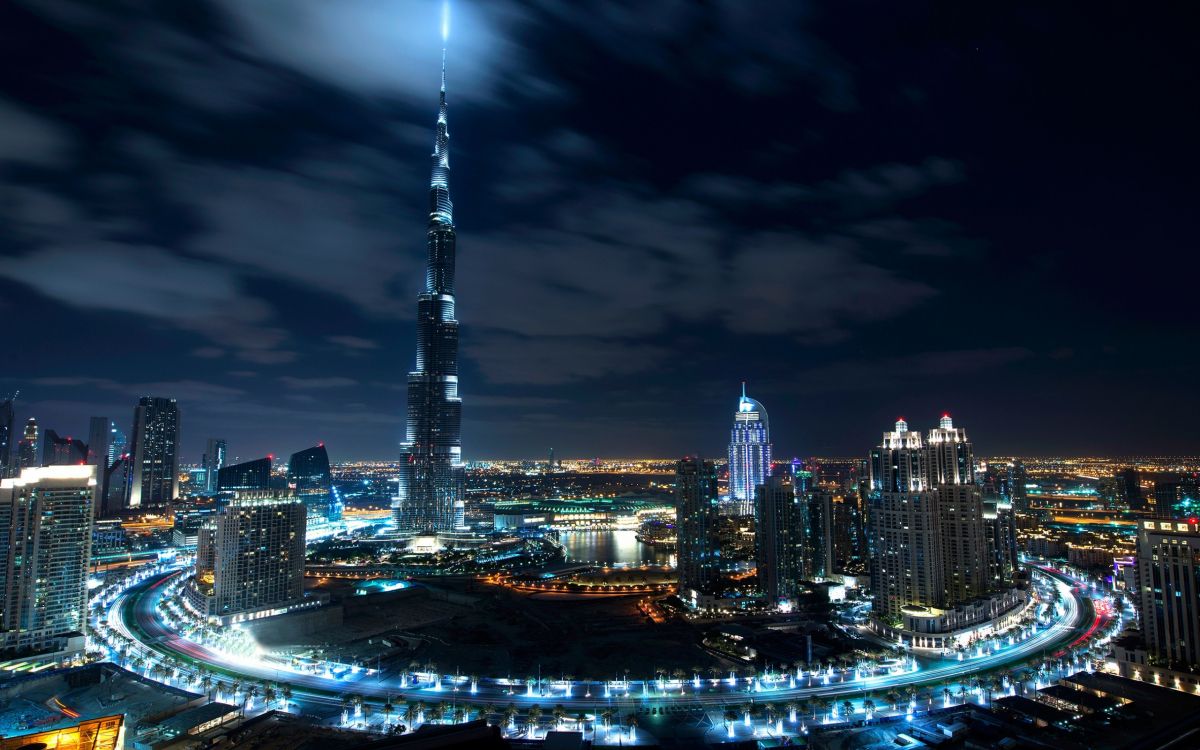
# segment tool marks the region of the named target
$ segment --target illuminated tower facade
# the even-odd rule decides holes
[[[762,404],[746,396],[744,384],[735,414],[728,454],[729,466],[729,494],[740,515],[753,515],[755,510],[756,487],[764,483],[770,473],[771,459],[771,448],[768,415]]]
[[[0,653],[13,651],[24,653],[58,649],[75,634],[87,632],[87,573],[91,552],[94,506],[97,488],[95,465],[65,465],[23,469],[18,477],[0,479]]]
[[[180,430],[180,413],[175,399],[154,397],[142,397],[135,409],[131,449],[132,459],[132,475],[128,507],[135,508],[143,506],[169,503],[176,497],[178,488],[178,449]]]
[[[449,174],[445,60],[443,48],[442,75],[430,187],[430,205],[427,234],[428,255],[424,289],[418,297],[416,367],[408,374],[406,434],[401,446],[398,495],[392,506],[396,528],[403,533],[434,533],[454,529],[456,504],[462,499],[464,477],[461,456],[461,400],[458,395],[458,323],[455,317],[454,285],[456,241],[449,187]]]

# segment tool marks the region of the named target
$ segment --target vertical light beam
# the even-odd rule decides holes
[[[446,43],[448,39],[450,20],[449,2],[444,2],[442,7],[441,28],[443,43]]]

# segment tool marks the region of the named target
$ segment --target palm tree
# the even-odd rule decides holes
[[[481,717],[486,719],[496,714],[497,712],[497,707],[491,703],[486,703],[482,708],[481,713]]]
[[[902,697],[897,691],[893,690],[888,692],[885,697],[885,700],[893,712],[897,711],[902,698]]]
[[[739,715],[737,711],[732,708],[727,708],[724,712],[723,716],[727,731],[729,730],[732,724],[736,723]]]
[[[785,709],[788,713],[790,722],[795,722],[797,713],[801,710],[800,705],[795,701],[788,701],[785,705]]]
[[[514,703],[509,703],[506,707],[504,713],[506,719],[506,723],[510,725],[510,726],[515,725],[515,719],[519,714],[519,710]]]
[[[629,729],[630,737],[632,738],[638,725],[638,719],[636,713],[628,713],[625,718],[625,722]]]
[[[600,717],[607,732],[609,728],[612,720],[615,715],[615,711],[611,707],[607,707],[600,712]]]
[[[440,702],[430,707],[428,714],[429,720],[435,723],[440,721],[445,717],[448,707],[448,703],[444,702]]]
[[[763,710],[766,722],[769,724],[773,724],[778,716],[778,707],[772,703],[767,703],[763,705]]]
[[[564,719],[567,714],[566,708],[561,704],[557,704],[553,709],[551,713],[555,723],[555,728],[556,730],[560,729],[562,720]]]
[[[874,700],[870,698],[866,698],[863,702],[863,707],[868,719],[872,718],[876,709],[876,705]]]
[[[262,692],[265,706],[269,706],[274,703],[278,695],[278,692],[274,686],[270,683],[263,683]]]
[[[285,711],[287,710],[293,695],[293,689],[289,683],[283,683],[280,688],[280,693],[282,697]]]
[[[542,712],[539,705],[535,704],[527,710],[527,723],[531,730],[531,734],[536,731],[537,726]]]
[[[465,711],[463,707],[458,707],[453,710],[452,716],[452,720],[454,724],[462,723],[465,718]]]
[[[818,712],[822,714],[823,718],[828,718],[828,714],[832,704],[830,700],[821,696],[813,702],[814,712],[812,717],[815,721]]]
[[[407,703],[403,715],[403,716],[407,724],[410,726],[416,723],[420,710],[419,704],[415,703]]]
[[[213,675],[207,671],[202,673],[200,680],[200,686],[203,692],[212,700],[213,696],[211,691],[214,681]]]
[[[396,709],[389,694],[385,700],[382,709],[384,716],[384,724],[385,726],[390,723],[390,718]]]
[[[853,703],[849,700],[844,700],[841,705],[842,711],[848,721],[851,717],[852,718],[854,710]]]

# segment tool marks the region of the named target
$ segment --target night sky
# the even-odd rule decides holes
[[[776,455],[863,455],[899,414],[923,430],[948,409],[984,454],[1200,453],[1197,137],[1199,128],[1194,24],[1154,4],[1013,2],[879,3],[454,0],[448,53],[452,182],[458,238],[465,457],[573,456],[722,454],[742,380],[769,411]],[[421,286],[440,49],[437,2],[421,0],[194,0],[172,3],[30,0],[0,4],[0,393],[21,389],[17,412],[63,434],[85,435],[89,415],[109,415],[128,426],[137,395],[176,396],[183,410],[184,460],[197,460],[207,436],[227,437],[232,456],[283,454],[325,440],[334,459],[395,457],[403,426],[405,372],[413,367],[415,297]]]

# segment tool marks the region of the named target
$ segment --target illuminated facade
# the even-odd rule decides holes
[[[217,492],[218,473],[226,465],[227,451],[227,445],[225,439],[215,438],[208,438],[205,452],[202,457],[202,466],[205,471],[205,491],[210,494]]]
[[[19,474],[21,469],[39,467],[40,431],[36,419],[30,416],[25,425],[22,438],[18,443],[14,475]]]
[[[729,467],[729,498],[734,501],[740,515],[753,515],[756,487],[764,483],[770,473],[771,461],[771,448],[768,415],[762,404],[746,396],[744,383],[743,389],[734,418],[728,455]]]
[[[1146,645],[1151,655],[1176,668],[1195,669],[1200,663],[1200,530],[1194,520],[1186,522],[1161,520],[1141,522],[1138,537],[1137,563],[1142,631]]]
[[[169,503],[176,497],[178,488],[178,454],[180,415],[175,399],[152,397],[142,397],[135,409],[131,450],[132,472],[128,508]]]
[[[192,602],[211,619],[227,622],[279,613],[304,601],[303,582],[305,553],[306,507],[293,493],[241,492],[218,513],[210,526],[201,529],[197,539],[197,557]]]
[[[0,750],[120,750],[124,747],[123,714],[115,715],[81,721],[77,724],[38,732],[31,732],[0,738]]]
[[[87,608],[86,578],[91,551],[94,507],[97,490],[96,467],[88,464],[24,469],[18,477],[0,480],[0,647],[6,649],[61,650],[65,638],[85,632]]]
[[[265,457],[260,459],[223,467],[217,473],[217,488],[218,492],[257,490],[270,490],[271,466],[271,457]]]
[[[392,506],[396,530],[405,533],[431,533],[454,530],[456,504],[463,499],[464,477],[461,455],[461,400],[458,394],[458,323],[455,317],[454,289],[456,241],[449,187],[448,135],[445,72],[445,53],[443,49],[442,76],[430,188],[430,206],[427,239],[428,255],[424,291],[418,296],[416,368],[408,374],[406,432],[401,447],[398,494]]]

